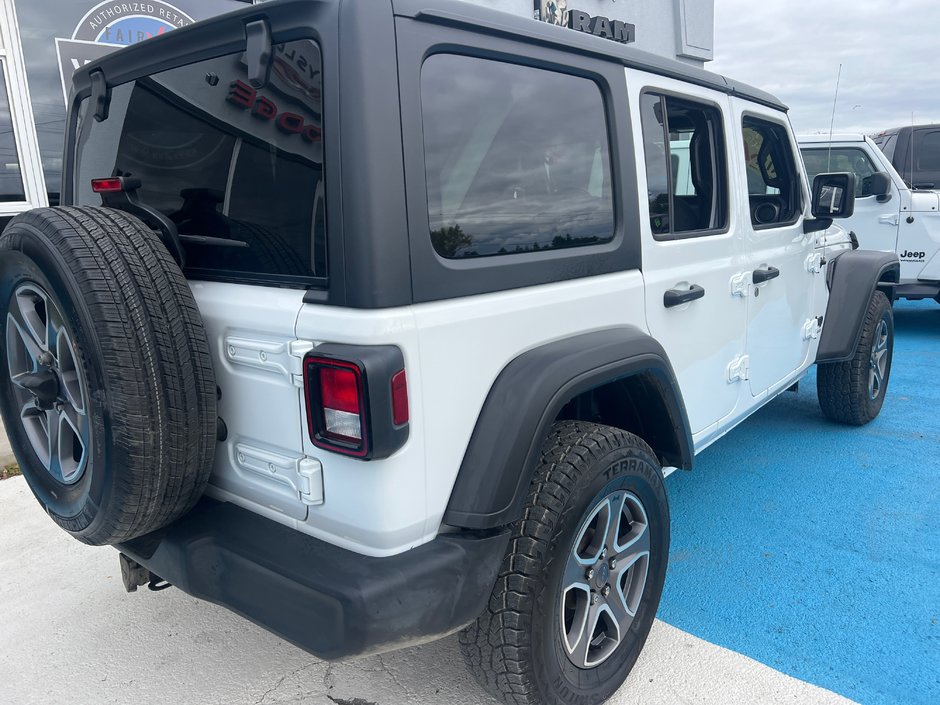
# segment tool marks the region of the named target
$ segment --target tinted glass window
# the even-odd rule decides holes
[[[897,141],[897,133],[893,133],[889,135],[881,135],[872,139],[885,155],[889,161],[893,161],[895,149]]]
[[[801,208],[800,178],[786,128],[779,124],[751,117],[744,117],[742,128],[751,219],[754,226],[772,226],[791,223],[797,219]]]
[[[940,171],[940,131],[933,131],[924,133],[919,145],[919,150],[916,154],[917,168],[923,170]]]
[[[848,172],[856,174],[856,184],[855,193],[856,197],[864,197],[872,195],[871,186],[871,176],[876,170],[868,155],[860,148],[834,148],[830,150],[825,148],[806,148],[801,150],[810,184],[819,173],[838,172]]]
[[[3,62],[0,60],[0,202],[17,202],[26,200],[18,152],[16,144],[7,91]]]
[[[721,113],[716,107],[677,98],[646,93],[641,96],[641,113],[651,226],[654,235],[664,237],[676,234],[713,232],[727,226],[727,205],[726,168]]]
[[[592,80],[528,67],[462,56],[432,55],[422,68],[421,91],[431,241],[438,255],[452,259],[539,251],[603,243],[613,239],[614,221],[609,145],[604,104],[599,87]]]
[[[266,277],[324,277],[326,273],[325,215],[323,207],[320,54],[314,42],[302,40],[276,46],[272,78],[266,87],[257,91],[248,86],[245,62],[239,53],[159,73],[113,88],[109,119],[101,123],[82,119],[77,150],[76,203],[96,203],[99,199],[91,192],[90,179],[115,175],[131,175],[142,182],[137,195],[143,202],[167,214],[176,224],[181,234],[212,237],[211,244],[186,243],[188,268],[194,271]]]

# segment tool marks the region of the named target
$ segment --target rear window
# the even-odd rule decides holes
[[[109,119],[100,123],[82,118],[78,130],[75,195],[76,203],[99,203],[90,185],[93,178],[127,174],[141,180],[138,198],[172,218],[181,234],[210,237],[209,244],[186,244],[188,274],[227,278],[313,284],[326,277],[326,243],[324,206],[320,53],[314,41],[300,40],[275,46],[275,59],[268,85],[257,91],[248,85],[244,54],[229,55],[162,72],[113,88]]]
[[[444,258],[465,258],[522,253],[593,245],[611,241],[615,232],[609,145],[605,109],[600,87],[591,79],[508,63],[456,55],[439,54],[429,57],[422,68],[421,91],[430,231],[435,251]]]

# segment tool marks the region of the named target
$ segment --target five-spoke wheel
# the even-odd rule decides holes
[[[66,321],[55,301],[40,285],[30,282],[16,287],[8,307],[6,331],[7,366],[20,419],[32,449],[41,463],[54,479],[66,485],[73,484],[81,478],[89,457],[90,434],[86,382]]]
[[[650,552],[650,539],[647,515],[640,500],[630,492],[617,491],[605,497],[593,507],[578,531],[565,568],[560,606],[562,635],[569,659],[580,668],[592,668],[603,662],[616,650],[635,617],[647,578]]]

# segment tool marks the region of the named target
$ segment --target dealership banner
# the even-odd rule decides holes
[[[55,42],[63,93],[67,100],[72,74],[76,69],[115,50],[193,23],[194,18],[175,5],[157,0],[142,2],[117,2],[112,0],[100,3],[89,9],[77,24],[69,37],[56,37]]]
[[[113,51],[227,12],[243,8],[250,4],[249,0],[146,0],[140,1],[102,0],[13,0],[21,39],[31,102],[43,169],[50,202],[56,204],[60,187],[67,100],[73,73],[76,69]]]

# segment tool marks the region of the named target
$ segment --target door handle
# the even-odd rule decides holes
[[[668,308],[676,306],[704,297],[705,293],[705,289],[698,285],[693,284],[687,289],[670,289],[665,292],[663,298],[664,306]]]
[[[752,273],[752,280],[754,284],[757,284],[765,282],[775,278],[779,276],[780,272],[778,268],[769,265],[766,269],[755,269]]]
[[[884,224],[893,226],[897,226],[899,223],[899,214],[888,214],[886,215],[879,215],[878,220],[879,224]]]

